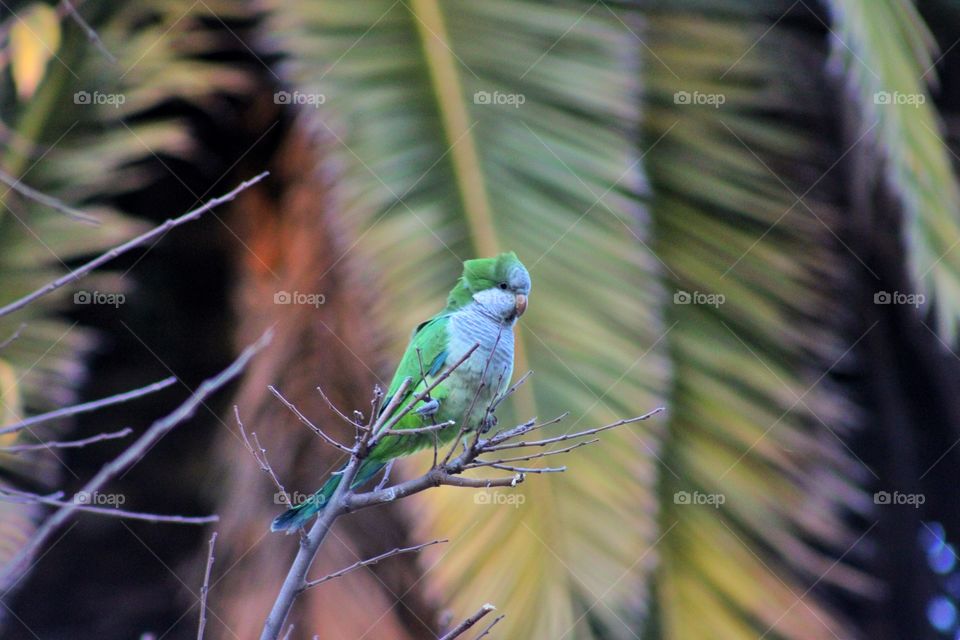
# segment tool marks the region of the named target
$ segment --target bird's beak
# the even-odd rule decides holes
[[[522,294],[517,294],[516,297],[515,308],[517,317],[521,316],[525,311],[527,307],[527,296]]]

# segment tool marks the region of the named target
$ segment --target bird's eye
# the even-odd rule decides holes
[[[500,290],[505,290],[509,287],[508,286],[506,282],[500,282],[498,286]]]

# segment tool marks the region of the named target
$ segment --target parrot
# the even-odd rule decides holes
[[[378,440],[359,467],[350,488],[357,488],[368,482],[391,461],[430,447],[448,444],[462,432],[484,431],[494,425],[496,418],[487,414],[492,402],[509,388],[514,366],[514,326],[527,307],[531,284],[529,272],[514,252],[505,252],[494,257],[465,260],[461,275],[447,297],[446,306],[438,313],[416,327],[384,397],[378,420],[385,425],[392,416],[382,416],[384,409],[392,405],[391,415],[400,412],[409,402],[470,351],[476,349],[392,427],[393,431],[430,426],[452,421],[451,425],[435,431],[427,431],[406,435],[387,435]],[[276,517],[270,530],[291,532],[301,528],[321,512],[339,485],[343,468],[330,476],[323,486],[309,498]],[[399,402],[391,402],[407,379],[411,380]]]

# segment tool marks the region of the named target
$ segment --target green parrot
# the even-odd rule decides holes
[[[486,415],[490,403],[510,385],[514,362],[514,324],[526,309],[531,283],[528,271],[512,251],[490,258],[475,259],[464,262],[462,274],[449,295],[445,309],[416,327],[384,398],[383,407],[388,406],[406,378],[412,380],[394,411],[400,411],[414,395],[424,390],[449,366],[455,364],[476,344],[476,350],[393,427],[396,431],[453,421],[453,425],[434,432],[386,436],[377,443],[360,466],[351,486],[358,487],[369,481],[392,460],[432,446],[438,441],[441,446],[454,439],[464,424],[466,432],[488,427],[492,418]],[[292,531],[302,527],[321,511],[340,483],[342,469],[332,475],[312,497],[275,518],[271,526],[272,531]]]

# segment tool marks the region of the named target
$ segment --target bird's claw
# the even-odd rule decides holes
[[[416,415],[428,417],[436,414],[440,406],[439,400],[427,397],[424,400],[423,404],[414,411]]]
[[[495,415],[491,414],[487,414],[483,419],[481,425],[481,433],[486,433],[498,424],[498,421]]]

